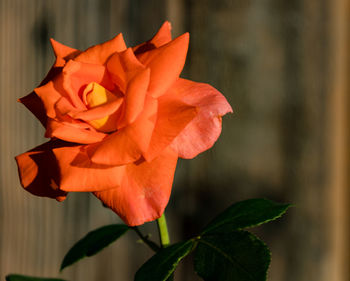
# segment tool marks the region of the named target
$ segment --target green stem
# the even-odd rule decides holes
[[[145,244],[149,246],[154,252],[158,252],[160,248],[159,247],[158,245],[151,240],[149,240],[147,236],[144,236],[138,228],[139,227],[132,227],[132,228],[137,234]]]
[[[159,232],[161,247],[163,248],[167,247],[170,243],[170,241],[167,226],[166,219],[164,213],[163,213],[161,217],[157,219],[157,223]]]
[[[161,217],[157,219],[157,223],[159,234],[161,246],[163,248],[167,247],[170,243],[170,240],[168,232],[167,224],[164,212]],[[174,279],[174,273],[172,273],[167,279],[166,281],[173,281]]]

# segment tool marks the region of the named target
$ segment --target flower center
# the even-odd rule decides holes
[[[88,109],[92,109],[100,106],[103,111],[102,106],[106,104],[111,103],[119,99],[116,95],[112,93],[102,86],[95,82],[90,82],[86,87],[83,93],[83,100]],[[118,116],[117,112],[113,112],[115,113],[110,114],[98,119],[88,121],[88,123],[98,130],[106,133],[111,132],[117,130],[117,126]]]

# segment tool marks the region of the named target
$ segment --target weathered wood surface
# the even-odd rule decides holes
[[[332,280],[332,273],[338,265],[337,261],[343,254],[338,251],[345,244],[334,244],[329,226],[337,214],[338,226],[346,222],[343,209],[331,215],[328,210],[339,205],[337,199],[329,201],[333,189],[342,190],[335,177],[345,177],[332,172],[335,164],[344,166],[344,162],[330,159],[334,146],[342,153],[346,144],[330,140],[328,133],[338,119],[337,106],[344,105],[344,94],[330,107],[334,83],[347,83],[343,80],[332,79],[332,58],[346,42],[336,45],[333,30],[340,27],[333,24],[339,13],[330,13],[329,7],[337,3],[345,3],[349,0],[326,1],[232,0],[171,1],[157,0],[138,1],[117,0],[60,1],[46,0],[0,0],[0,253],[0,281],[9,273],[65,278],[72,281],[115,280],[132,280],[134,272],[151,253],[142,245],[135,243],[137,236],[129,234],[94,258],[84,260],[58,274],[59,265],[67,249],[88,231],[105,224],[119,221],[114,214],[101,206],[98,200],[88,194],[72,194],[63,204],[52,200],[34,197],[20,188],[13,157],[43,142],[43,128],[24,107],[16,103],[16,99],[30,92],[41,80],[53,61],[48,39],[52,37],[61,42],[81,49],[108,39],[121,31],[129,45],[148,39],[166,18],[172,20],[174,35],[190,30],[191,38],[188,59],[183,75],[193,80],[208,82],[223,92],[234,108],[235,115],[225,118],[222,136],[214,148],[193,160],[180,161],[176,175],[173,194],[168,208],[170,229],[174,234],[175,241],[193,234],[216,213],[234,201],[254,197],[263,197],[295,203],[296,207],[282,220],[263,228],[259,233],[271,246],[273,257],[269,280],[325,281],[329,280],[346,281],[346,274]],[[177,280],[197,280],[188,263],[184,263],[176,277]],[[337,71],[344,75],[345,68],[337,67]],[[341,24],[346,27],[347,18],[343,17]],[[346,121],[337,132],[341,132],[346,126]],[[346,91],[345,85],[340,91]]]

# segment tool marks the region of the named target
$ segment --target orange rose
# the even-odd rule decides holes
[[[188,32],[172,41],[170,31],[170,23],[165,22],[156,35],[149,41],[132,48],[127,48],[121,34],[109,41],[89,48],[83,52],[63,45],[53,40],[51,42],[56,57],[56,61],[41,85],[30,94],[20,100],[42,123],[46,128],[45,136],[52,140],[16,157],[22,186],[28,191],[36,195],[54,198],[60,201],[64,200],[68,192],[91,192],[116,213],[130,226],[139,225],[160,217],[168,203],[176,164],[178,158],[192,158],[211,147],[221,134],[221,117],[232,110],[224,97],[215,89],[209,85],[178,78],[184,65],[189,41]]]

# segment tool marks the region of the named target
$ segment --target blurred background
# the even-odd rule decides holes
[[[121,32],[129,46],[150,39],[166,19],[172,22],[174,37],[188,31],[191,35],[188,57],[182,76],[192,80],[210,83],[224,94],[234,109],[234,114],[223,118],[223,133],[213,149],[202,154],[195,159],[179,161],[172,194],[167,210],[168,222],[173,241],[179,241],[196,233],[214,216],[234,202],[248,198],[263,197],[282,202],[289,202],[295,205],[282,219],[259,228],[254,232],[269,245],[272,252],[272,262],[268,281],[349,281],[349,197],[348,186],[349,138],[349,56],[350,9],[348,0],[215,0],[78,0],[74,1],[64,0],[0,0],[0,270],[0,281],[10,272],[45,277],[58,277],[73,281],[116,280],[133,280],[134,273],[151,254],[149,248],[137,242],[138,237],[131,232],[95,257],[85,259],[59,273],[59,266],[65,253],[80,238],[97,227],[119,221],[115,214],[101,206],[100,202],[90,194],[73,194],[63,203],[33,196],[20,188],[14,156],[30,149],[45,141],[40,123],[16,100],[30,92],[40,83],[55,59],[48,39],[52,37],[69,46],[82,49],[109,39]],[[198,280],[191,267],[191,258],[187,258],[176,273],[176,281]],[[153,239],[158,239],[151,222],[143,227],[144,232],[153,232]]]

